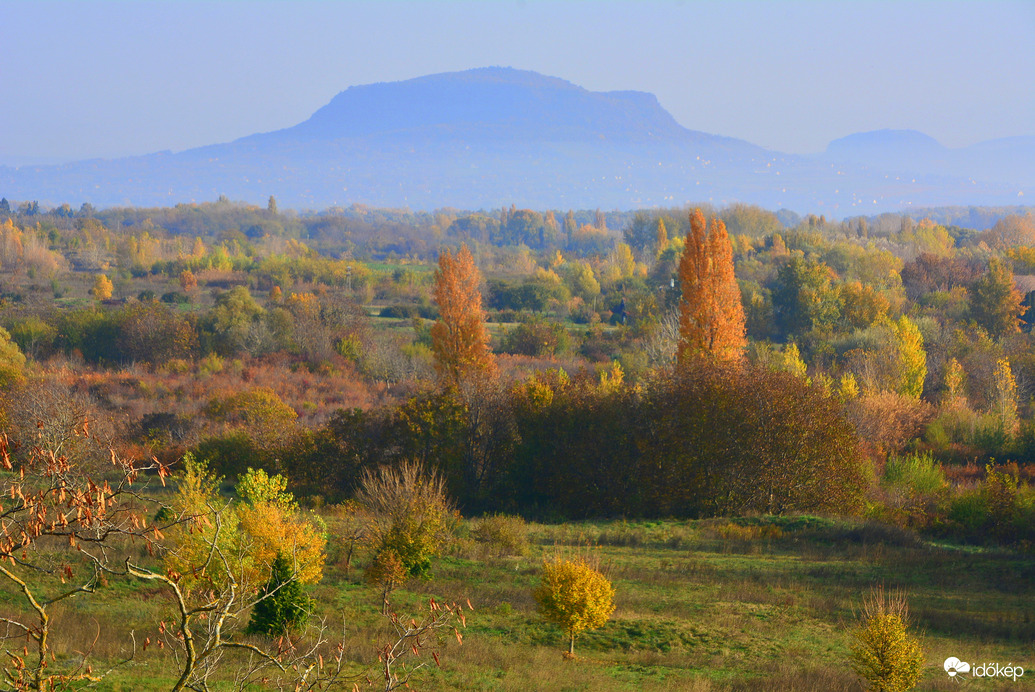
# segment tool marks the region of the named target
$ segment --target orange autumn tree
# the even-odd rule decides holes
[[[741,358],[746,344],[745,318],[739,289],[734,275],[732,251],[725,224],[714,217],[708,227],[699,208],[690,213],[691,230],[686,238],[679,266],[679,277],[682,290],[682,300],[680,306],[680,335],[677,351],[677,363],[684,364],[693,356],[703,354],[721,361],[734,361]]]
[[[465,243],[454,256],[446,249],[440,254],[433,295],[439,309],[439,319],[431,328],[432,346],[436,370],[445,381],[456,382],[473,374],[492,374],[495,370],[495,359],[489,347],[489,334],[485,328],[479,285],[481,276]]]

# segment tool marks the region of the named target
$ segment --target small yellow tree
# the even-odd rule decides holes
[[[171,499],[168,509],[161,513],[160,520],[169,522],[167,549],[163,559],[166,576],[176,583],[186,598],[190,599],[209,589],[222,590],[230,583],[250,585],[256,581],[252,561],[248,556],[236,513],[226,510],[229,505],[219,497],[218,487],[222,479],[210,470],[206,460],[198,460],[188,453],[183,458],[183,470],[176,479],[177,491]]]
[[[860,393],[858,384],[854,374],[847,372],[842,375],[839,381],[839,385],[838,389],[841,400],[847,402],[855,399],[859,397]]]
[[[786,346],[782,355],[781,369],[807,381],[809,380],[807,373],[807,365],[802,359],[798,345],[792,342]]]
[[[194,273],[189,269],[185,269],[180,273],[179,280],[180,286],[185,293],[190,293],[198,288],[198,282]]]
[[[993,377],[994,383],[991,411],[999,423],[1005,435],[1012,438],[1017,434],[1019,426],[1017,398],[1017,385],[1008,359],[998,359]]]
[[[287,491],[287,479],[278,474],[270,476],[264,471],[249,468],[235,488],[245,502],[236,508],[240,526],[251,541],[249,552],[255,565],[266,579],[279,555],[285,558],[291,570],[291,578],[303,584],[316,583],[320,581],[325,560],[326,537],[323,530],[301,512],[292,494]]]
[[[113,284],[109,278],[103,274],[98,274],[95,279],[92,291],[95,298],[101,301],[108,300],[112,297],[113,291]]]
[[[949,407],[954,407],[959,408],[967,404],[965,388],[965,382],[966,374],[962,366],[956,358],[950,358],[945,366],[944,373],[944,378],[945,394],[943,400],[943,405]]]
[[[899,592],[886,595],[883,586],[878,586],[864,599],[861,625],[855,634],[856,640],[851,657],[854,670],[869,683],[869,689],[875,692],[905,692],[914,688],[921,678],[924,664],[924,654],[919,642],[908,634],[908,606],[904,595]]]
[[[577,634],[583,630],[598,628],[607,622],[615,608],[613,600],[615,591],[610,581],[583,558],[569,559],[557,558],[551,562],[544,562],[541,584],[532,592],[541,614],[547,619],[561,627],[569,637],[568,658],[574,657],[574,644]]]
[[[655,257],[659,259],[668,247],[669,241],[666,225],[663,218],[658,218],[656,233],[655,250]]]
[[[381,592],[382,602],[382,614],[387,615],[390,607],[389,596],[394,589],[406,581],[407,571],[397,552],[391,548],[386,548],[375,555],[365,574],[366,581]]]

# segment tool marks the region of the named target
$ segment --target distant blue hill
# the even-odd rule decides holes
[[[266,141],[321,141],[381,135],[435,139],[549,141],[613,141],[634,142],[703,136],[681,127],[650,93],[628,92],[593,93],[565,81],[531,72],[504,68],[484,68],[464,72],[435,75],[405,81],[351,87],[334,98],[308,120],[292,128],[258,136]]]
[[[896,166],[902,163],[911,163],[919,159],[925,160],[944,155],[947,150],[933,138],[914,130],[881,130],[877,131],[854,134],[832,141],[827,147],[826,158],[881,166],[890,161]]]
[[[1035,184],[1035,136],[1022,136],[987,141],[966,148],[949,149],[925,134],[911,130],[880,130],[852,135],[831,142],[822,158],[826,160],[860,164],[887,172],[924,174],[934,172],[940,175],[1017,185],[1028,189]]]
[[[1034,137],[983,143],[963,150],[948,150],[920,133],[886,131],[850,136],[832,143],[825,154],[812,158],[773,152],[744,141],[683,128],[650,94],[641,92],[592,92],[560,79],[508,68],[485,68],[396,82],[355,86],[339,94],[306,121],[286,129],[181,152],[50,166],[0,167],[0,195],[16,200],[37,200],[50,204],[90,202],[96,206],[168,204],[215,199],[219,195],[260,204],[274,194],[282,207],[313,209],[360,203],[382,206],[489,208],[512,204],[540,208],[592,208],[623,209],[709,201],[718,205],[738,201],[843,216],[923,206],[1019,204],[1035,197]]]

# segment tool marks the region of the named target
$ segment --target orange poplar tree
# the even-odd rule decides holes
[[[431,329],[432,347],[436,370],[443,379],[455,383],[474,374],[492,374],[495,370],[495,359],[489,347],[489,335],[485,327],[479,285],[481,276],[465,243],[454,256],[446,249],[440,254],[433,295],[438,306],[440,317]]]
[[[677,349],[677,363],[684,364],[695,355],[704,354],[720,361],[735,361],[741,359],[746,343],[745,318],[739,289],[734,274],[731,246],[725,225],[721,220],[714,219],[706,226],[704,217],[699,208],[690,213],[691,230],[686,239],[679,266],[682,300],[680,306],[680,337]]]

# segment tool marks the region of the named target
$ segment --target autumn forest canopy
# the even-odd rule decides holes
[[[1035,452],[1030,404],[1035,370],[1027,309],[1035,292],[1035,227],[1030,210],[937,208],[922,218],[895,214],[835,221],[747,206],[619,212],[509,209],[423,213],[355,207],[308,215],[279,211],[272,196],[266,209],[228,202],[149,209],[50,208],[3,202],[0,254],[6,419],[13,430],[30,430],[34,413],[15,391],[48,392],[50,407],[74,397],[111,425],[110,435],[137,451],[173,460],[190,449],[232,479],[250,466],[284,474],[295,491],[333,501],[348,498],[364,468],[416,458],[442,471],[463,508],[571,515],[683,515],[864,506],[864,469],[912,454],[947,464],[952,476],[992,461],[1027,463]],[[801,491],[827,474],[846,496]],[[573,478],[592,479],[578,497],[564,498]]]
[[[952,474],[990,461],[1026,463],[1035,454],[1030,405],[1033,371],[1029,307],[1035,292],[1035,228],[1030,210],[938,208],[926,216],[888,215],[834,221],[747,206],[621,212],[508,209],[424,213],[356,207],[306,215],[279,211],[272,196],[266,209],[227,201],[149,209],[54,208],[1,201],[0,254],[5,387],[78,399],[113,426],[109,433],[136,451],[173,459],[193,449],[231,479],[251,466],[285,474],[294,489],[333,501],[348,497],[362,468],[415,457],[442,471],[465,509],[560,513],[693,515],[773,509],[779,502],[704,499],[709,492],[735,497],[721,482],[759,484],[767,473],[796,473],[801,484],[819,472],[811,466],[792,472],[771,448],[733,474],[737,453],[759,454],[758,442],[736,439],[732,419],[766,416],[770,423],[737,424],[791,450],[837,450],[838,478],[857,507],[866,493],[860,468],[912,454],[950,464]],[[660,463],[663,444],[680,450],[667,470],[703,484],[676,502],[618,477],[650,483],[644,460]],[[787,420],[780,399],[816,401],[811,442],[772,431]],[[4,411],[12,430],[31,429],[33,413],[13,394]],[[583,488],[593,499],[558,497],[566,476],[598,479]],[[815,509],[831,498],[800,496],[786,508]],[[719,436],[723,452],[705,453],[707,434]],[[841,423],[819,425],[819,410],[831,409]],[[691,426],[689,414],[715,418]],[[787,451],[796,464],[809,456]]]

